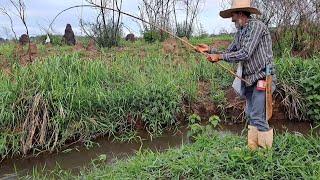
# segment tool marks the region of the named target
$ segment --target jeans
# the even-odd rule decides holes
[[[266,97],[266,93],[265,91],[257,90],[256,85],[258,84],[256,83],[251,86],[245,88],[246,106],[246,110],[245,110],[247,118],[249,119],[249,124],[252,126],[256,126],[259,131],[263,131],[264,132],[269,130],[270,128],[268,123],[266,119],[266,110],[265,105]]]

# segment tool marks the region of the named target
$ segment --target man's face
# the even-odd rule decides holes
[[[244,21],[242,17],[243,17],[242,14],[238,13],[236,13],[236,12],[232,14],[232,22],[236,23],[235,24],[235,26],[237,29],[243,26],[244,25]]]

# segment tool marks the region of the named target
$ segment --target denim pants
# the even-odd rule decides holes
[[[256,85],[258,84],[256,83],[251,86],[247,87],[245,87],[246,107],[246,115],[249,120],[249,125],[257,127],[258,131],[262,131],[264,132],[269,130],[269,125],[266,119],[266,110],[265,105],[266,97],[266,93],[265,91],[257,90]]]

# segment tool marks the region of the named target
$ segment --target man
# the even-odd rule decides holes
[[[231,9],[220,12],[220,16],[224,18],[232,18],[232,22],[234,22],[237,30],[234,40],[225,52],[219,54],[208,46],[204,44],[197,45],[197,52],[205,52],[209,53],[207,59],[211,62],[216,62],[223,60],[232,63],[239,63],[240,69],[242,73],[242,77],[249,83],[242,83],[244,91],[243,94],[246,99],[246,114],[249,119],[248,134],[248,147],[253,150],[259,147],[266,148],[271,148],[273,140],[273,129],[270,128],[266,117],[266,90],[265,92],[266,66],[273,65],[272,41],[267,26],[258,20],[251,18],[251,14],[261,14],[259,10],[251,6],[250,0],[234,0]]]

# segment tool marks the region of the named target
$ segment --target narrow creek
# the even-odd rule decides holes
[[[49,171],[55,169],[58,164],[60,168],[64,170],[69,170],[77,174],[82,169],[89,166],[93,159],[97,158],[101,155],[106,155],[108,164],[112,164],[117,160],[126,158],[135,154],[140,149],[149,149],[155,151],[163,151],[172,148],[176,148],[184,144],[188,143],[188,139],[187,135],[188,129],[183,125],[177,133],[166,133],[161,137],[150,139],[147,133],[141,133],[142,141],[134,142],[114,142],[105,138],[98,138],[93,142],[100,144],[88,149],[81,144],[76,144],[71,147],[72,151],[55,153],[52,154],[44,153],[36,157],[7,159],[2,162],[0,166],[0,179],[16,179],[18,175],[22,175],[27,173],[31,173],[34,168],[38,168],[40,169],[44,168]],[[276,133],[282,133],[287,131],[292,133],[304,135],[310,134],[312,127],[311,123],[302,122],[278,121],[274,121],[269,124],[276,130]],[[228,125],[226,124],[221,126],[217,129],[222,133],[229,132],[240,135],[243,131],[245,124],[238,124]],[[320,129],[318,128],[315,133],[320,134]]]

